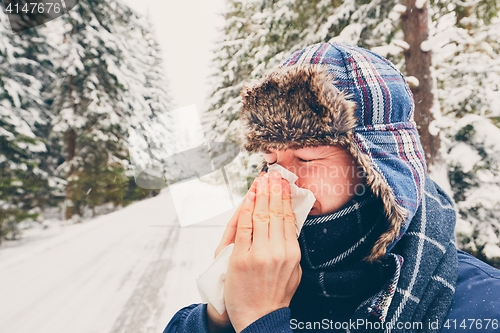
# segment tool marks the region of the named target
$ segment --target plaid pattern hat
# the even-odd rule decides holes
[[[389,224],[387,231],[381,235],[368,259],[373,261],[382,258],[404,234],[420,203],[426,174],[426,166],[424,154],[414,120],[414,105],[413,96],[402,74],[387,60],[369,50],[337,43],[323,43],[313,45],[296,52],[278,67],[268,72],[259,80],[246,85],[241,92],[243,104],[240,120],[245,127],[244,148],[250,152],[265,151],[272,149],[293,149],[323,145],[342,145],[346,147],[365,171],[367,184],[375,195],[381,198]]]

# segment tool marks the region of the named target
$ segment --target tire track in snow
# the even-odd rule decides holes
[[[132,294],[125,304],[120,314],[116,320],[110,333],[143,333],[156,332],[156,325],[159,313],[164,306],[164,299],[162,299],[160,291],[164,286],[167,279],[168,272],[172,269],[173,263],[171,258],[164,259],[169,250],[173,250],[177,244],[180,228],[172,228],[168,236],[159,248],[157,260],[152,261],[145,270]]]

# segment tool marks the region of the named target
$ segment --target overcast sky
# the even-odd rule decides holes
[[[215,41],[224,22],[222,16],[225,0],[122,0],[140,13],[149,14],[156,31],[156,35],[163,51],[165,70],[170,83],[170,90],[177,108],[192,104],[196,104],[199,113],[207,109],[206,98],[209,92],[209,88],[207,84],[207,78],[210,73],[210,61],[213,55]]]

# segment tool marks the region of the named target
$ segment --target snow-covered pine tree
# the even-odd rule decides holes
[[[144,51],[144,58],[142,58],[144,63],[145,83],[146,88],[143,95],[152,111],[152,115],[155,116],[170,111],[172,107],[172,98],[169,96],[168,91],[169,83],[165,75],[165,70],[163,65],[162,50],[156,38],[156,33],[153,26],[151,25],[149,16],[144,17],[138,17],[138,22],[143,36],[142,39],[145,43]]]
[[[460,247],[493,264],[500,266],[500,192],[500,57],[500,18],[498,14],[499,3],[495,0],[462,2],[454,1],[432,1],[433,16],[429,44],[423,46],[432,49],[437,83],[437,93],[443,118],[437,124],[444,129],[445,139],[442,147],[446,157],[452,191],[459,213],[457,228],[457,240]]]
[[[48,173],[40,168],[40,153],[45,152],[46,148],[44,141],[39,135],[39,127],[46,122],[45,109],[45,104],[41,96],[44,85],[44,79],[51,76],[50,62],[44,56],[49,48],[36,29],[28,30],[18,34],[13,33],[9,25],[9,21],[2,6],[0,10],[0,240],[5,237],[14,238],[19,234],[17,223],[25,219],[35,219],[48,199],[48,184],[51,177]]]
[[[83,0],[64,17],[65,27],[58,74],[61,78],[54,90],[54,100],[52,104],[54,139],[59,141],[65,148],[65,162],[58,168],[65,176],[68,182],[66,189],[67,219],[76,214],[81,215],[83,206],[94,207],[106,203],[118,205],[126,203],[127,191],[130,184],[127,140],[130,127],[148,120],[153,115],[148,98],[156,93],[146,86],[146,73],[152,69],[144,64],[145,53],[151,54],[151,48],[138,47],[144,40],[144,30],[139,23],[138,16],[119,1]]]
[[[173,143],[174,122],[169,113],[173,108],[173,103],[168,91],[169,83],[165,74],[165,70],[163,65],[162,52],[149,16],[140,16],[130,12],[130,9],[126,8],[129,13],[121,17],[135,18],[128,23],[119,26],[129,30],[118,35],[125,37],[124,43],[135,41],[128,45],[134,53],[136,62],[129,62],[132,73],[144,73],[144,77],[134,82],[138,85],[133,89],[137,95],[135,99],[147,104],[146,109],[150,110],[150,114],[140,113],[144,118],[134,120],[131,124],[132,128],[142,134],[143,138],[148,143],[146,160],[157,160],[157,165],[164,173],[165,167],[164,160]],[[129,178],[129,184],[125,199],[130,201],[146,195],[156,194],[159,190],[148,191],[136,185],[134,176],[138,166],[145,166],[145,161],[136,161],[139,165],[130,165],[127,174]],[[129,153],[133,155],[135,147],[129,145]],[[130,156],[131,161],[139,156]],[[142,151],[139,155],[146,153]]]

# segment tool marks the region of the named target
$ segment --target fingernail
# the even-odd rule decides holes
[[[259,175],[258,177],[257,177],[253,180],[252,185],[251,187],[255,187],[257,182],[258,182],[258,181],[260,177]]]

